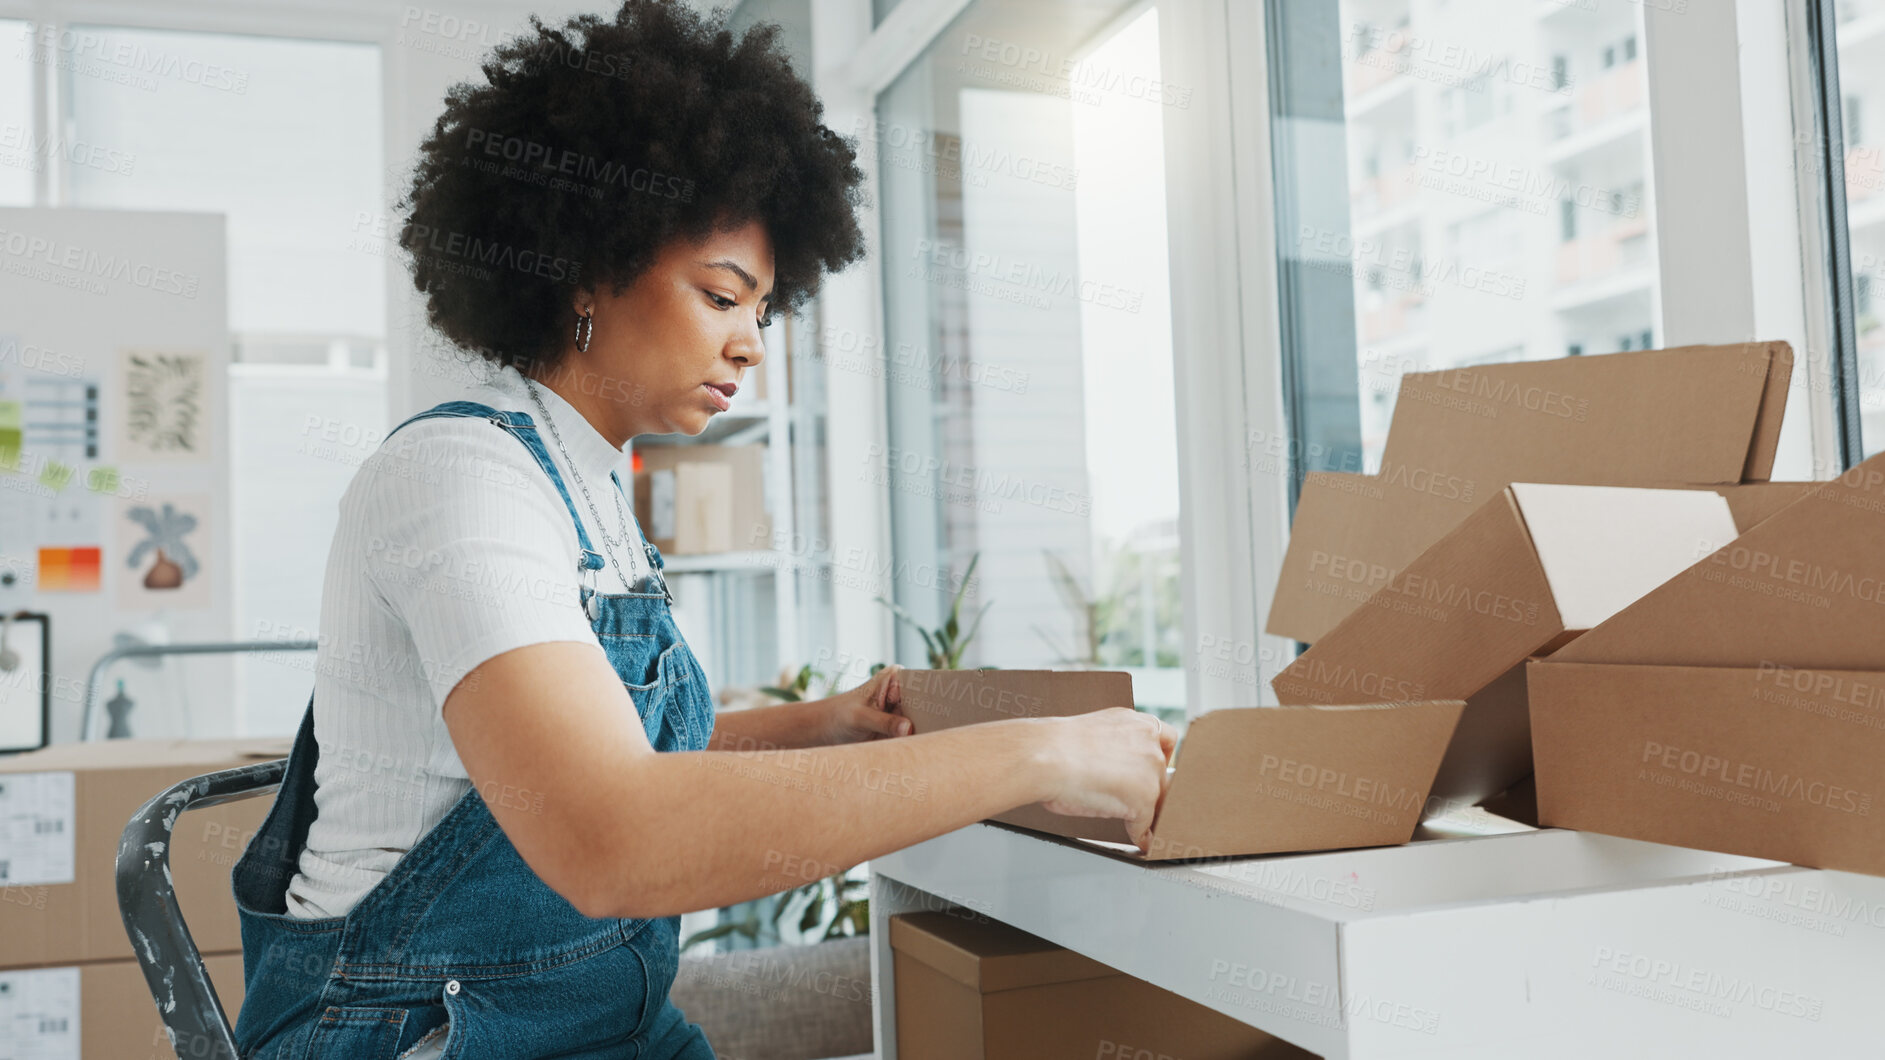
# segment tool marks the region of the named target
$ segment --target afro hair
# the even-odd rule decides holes
[[[840,270],[864,255],[864,238],[855,215],[863,179],[852,143],[821,123],[822,105],[790,65],[775,24],[757,23],[736,40],[721,12],[704,16],[677,0],[626,0],[611,21],[584,14],[553,28],[532,15],[529,30],[497,46],[482,65],[484,83],[459,83],[448,92],[443,112],[420,148],[410,187],[398,205],[404,217],[399,236],[432,326],[457,345],[493,361],[557,362],[572,321],[571,296],[580,285],[623,291],[675,237],[696,240],[758,220],[775,246],[773,312],[794,313],[816,294],[823,272]]]

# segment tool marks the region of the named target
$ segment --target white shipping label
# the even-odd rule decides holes
[[[0,886],[19,886],[69,884],[75,881],[75,774],[70,771],[49,771],[45,772],[0,774]]]
[[[16,971],[0,972],[0,1060],[80,1060],[80,969],[74,966]]]

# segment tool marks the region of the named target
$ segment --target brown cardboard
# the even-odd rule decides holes
[[[1885,876],[1885,828],[1876,807],[1885,753],[1885,476],[1882,454],[1815,488],[1529,670],[1540,819],[1542,823]]]
[[[63,978],[77,972],[76,1012],[51,1004],[35,1014],[45,1022],[16,1020],[9,1026],[0,1028],[0,1056],[73,1056],[83,1060],[176,1060],[180,1051],[172,1047],[141,967],[131,959],[0,970],[0,980],[6,980],[23,995],[45,996],[31,981],[51,974]],[[243,957],[239,951],[203,955],[204,966],[229,1018],[233,1021],[244,996]],[[208,1056],[207,1045],[191,1048],[186,1042],[181,1051],[185,1057]],[[76,1039],[79,1052],[64,1052],[62,1046]]]
[[[652,445],[635,449],[643,464],[635,475],[633,493],[636,518],[651,542],[666,555],[694,555],[771,547],[771,522],[766,506],[764,467],[766,447],[761,444],[732,446],[718,445]],[[671,531],[654,511],[655,478],[672,475],[674,522]]]
[[[22,774],[71,773],[75,805],[72,825],[73,881],[68,883],[17,883],[0,889],[0,967],[39,964],[63,964],[132,957],[132,950],[119,912],[115,880],[115,861],[123,831],[138,806],[180,780],[260,761],[251,753],[261,741],[251,738],[211,740],[118,740],[62,743],[0,761],[0,784]],[[200,950],[207,952],[240,949],[241,943],[230,878],[232,867],[268,810],[270,799],[265,795],[190,811],[178,818],[170,854],[171,872],[183,916]]]
[[[1017,929],[964,911],[899,914],[889,921],[894,970],[899,1056],[906,1060],[1085,1060],[1165,1057],[1192,1060],[1296,1060],[1314,1055],[1215,1011]]]
[[[1807,493],[1590,632],[1559,654],[1562,661],[1701,666],[1750,666],[1764,661],[1831,669],[1885,668],[1885,456],[1875,456]]]
[[[1786,342],[1676,348],[1418,373],[1404,376],[1378,475],[1316,474],[1306,476],[1266,631],[1313,643],[1423,551],[1513,481],[1630,486],[1711,485],[1765,480],[1771,471],[1793,359]]]
[[[903,670],[899,676],[903,712],[911,718],[915,734],[1008,717],[1046,717],[1074,715],[1113,706],[1134,707],[1130,674],[1108,671],[991,670],[987,671]],[[1121,844],[1130,843],[1124,824],[1116,819],[1070,817],[1049,812],[1037,803],[1000,814],[991,820],[1070,837],[1094,838]]]
[[[1344,706],[1290,706],[1219,709],[1194,717],[1174,760],[1175,771],[1150,836],[1145,860],[1276,853],[1402,844],[1408,842],[1427,807],[1432,782],[1465,703],[1457,700]]]
[[[1530,669],[1540,823],[1708,850],[1788,861],[1814,867],[1885,875],[1885,769],[1885,672],[1795,669],[1777,664],[1749,667],[1640,666],[1542,661]]]
[[[1522,483],[1512,485],[1433,545],[1271,681],[1280,701],[1293,704],[1345,702],[1358,698],[1397,699],[1450,698],[1468,703],[1430,794],[1443,804],[1478,802],[1510,787],[1531,770],[1523,665],[1529,657],[1549,654],[1623,604],[1651,590],[1736,530],[1726,501],[1697,491]]]
[[[1821,483],[1812,481],[1787,481],[1783,482],[1755,482],[1732,485],[1698,486],[1670,484],[1671,488],[1706,488],[1723,496],[1727,501],[1739,531],[1744,533],[1815,489]]]
[[[1170,783],[1143,854],[1129,846],[1115,852],[1150,861],[1401,844],[1409,840],[1427,803],[1430,785],[1465,703],[1457,701],[1219,709],[1194,717],[1174,758]],[[962,725],[1011,717],[1065,716],[1132,703],[1129,674],[1103,671],[979,671],[905,670],[900,677],[903,712],[912,719],[916,735]],[[992,819],[1069,837],[1115,844],[1129,843],[1122,821],[1055,815],[1035,804]]]

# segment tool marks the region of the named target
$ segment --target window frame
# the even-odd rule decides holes
[[[1223,45],[1233,14],[1219,1],[1157,0],[1162,69],[1193,71],[1190,105],[1164,113],[1176,411],[1179,428],[1179,476],[1187,715],[1209,706],[1247,705],[1263,698],[1258,659],[1279,660],[1284,642],[1260,634],[1260,607],[1273,589],[1259,580],[1281,558],[1286,515],[1277,496],[1254,493],[1239,461],[1243,438],[1280,436],[1282,415],[1276,388],[1258,385],[1276,366],[1251,361],[1251,350],[1276,348],[1274,343],[1251,343],[1245,335],[1246,301],[1273,287],[1270,268],[1244,251],[1255,240],[1269,241],[1262,216],[1236,206],[1256,189],[1242,186],[1232,138],[1231,78],[1250,76]],[[904,0],[873,30],[869,0],[813,0],[814,54],[851,56],[839,68],[822,68],[813,85],[827,109],[827,123],[841,129],[874,114],[876,100],[973,0]],[[861,547],[892,555],[888,489],[833,476],[833,550]],[[822,325],[880,334],[883,299],[880,249],[873,237],[869,259],[829,280],[818,305]],[[882,437],[887,395],[873,381],[827,366],[832,406],[852,409],[854,416],[831,419],[830,453],[853,453]],[[878,582],[834,591],[838,639],[852,655],[887,657],[894,640],[888,617],[872,597],[888,587]],[[869,233],[881,232],[877,174],[871,166],[861,222]],[[1216,238],[1220,217],[1237,217],[1239,235],[1233,242]]]

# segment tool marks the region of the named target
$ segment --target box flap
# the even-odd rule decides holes
[[[1559,635],[1564,629],[1511,491],[1507,490],[1407,565],[1405,569],[1271,680],[1280,702],[1294,704],[1444,698],[1465,700]]]
[[[1560,661],[1712,666],[1753,666],[1767,663],[1840,669],[1865,669],[1885,665],[1885,493],[1885,454],[1880,454],[1825,483],[1687,569],[1558,652]]]
[[[1585,484],[1648,485],[1658,482],[1735,483],[1751,470],[1764,479],[1771,468],[1791,365],[1791,350],[1783,341],[1699,346],[1480,366],[1404,375],[1382,458],[1383,473],[1396,466],[1445,467],[1449,473],[1485,483],[1488,493],[1516,480]]]
[[[1118,970],[1010,926],[965,910],[957,912],[935,911],[901,914],[890,917],[890,945],[961,984],[982,993],[1117,975]]]
[[[1735,522],[1738,533],[1744,533],[1790,504],[1804,496],[1821,483],[1813,481],[1782,481],[1778,482],[1753,482],[1724,485],[1697,485],[1674,483],[1656,484],[1661,488],[1711,490],[1726,499]]]
[[[903,713],[911,719],[914,735],[970,724],[1007,718],[1069,716],[1113,706],[1134,707],[1130,674],[1114,671],[991,670],[922,670],[903,670],[899,677]],[[1130,841],[1124,822],[1116,819],[1076,817],[1052,813],[1036,803],[995,816],[992,820],[1070,837],[1089,838],[1122,843]]]
[[[1445,476],[1388,477],[1345,473],[1314,472],[1306,476],[1297,505],[1291,533],[1266,624],[1266,633],[1314,643],[1427,547],[1457,525],[1504,483],[1487,492]]]
[[[1754,436],[1741,479],[1745,483],[1759,483],[1769,480],[1775,462],[1793,369],[1793,356],[1790,345],[1782,340],[1762,344],[1770,350],[1769,369],[1755,426]]]
[[[1405,375],[1379,475],[1313,473],[1305,478],[1265,632],[1314,644],[1379,587],[1484,502],[1515,481],[1654,487],[1726,484],[1770,473],[1792,361],[1786,342],[1645,351]],[[1740,506],[1767,512],[1787,495],[1786,487],[1773,494],[1750,493]]]
[[[1736,526],[1725,498],[1711,491],[1522,483],[1511,486],[1566,630],[1588,630],[1690,566],[1696,558],[1720,548],[1736,537]]]
[[[1400,844],[1410,839],[1424,809],[1431,784],[1464,705],[1454,701],[1347,706],[1248,707],[1214,710],[1193,718],[1175,760],[1175,771],[1148,843],[1147,861]]]

